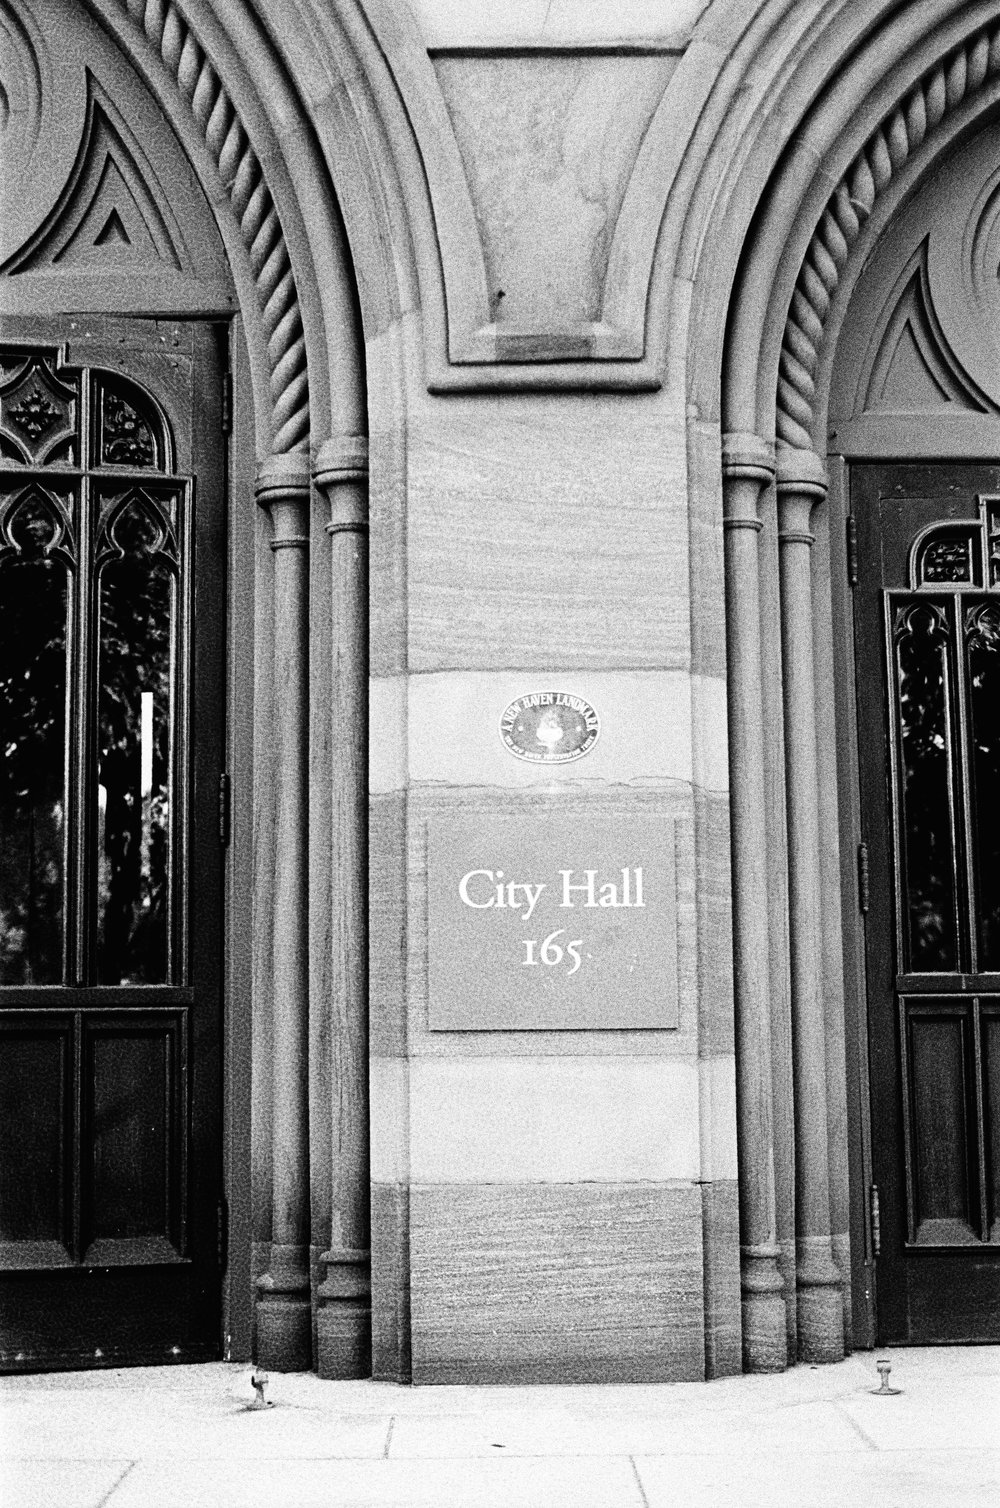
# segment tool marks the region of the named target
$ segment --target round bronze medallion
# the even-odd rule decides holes
[[[526,761],[542,763],[565,763],[581,758],[592,749],[599,735],[600,725],[597,711],[588,701],[574,694],[558,691],[543,691],[520,696],[506,707],[500,721],[500,736],[511,754]]]

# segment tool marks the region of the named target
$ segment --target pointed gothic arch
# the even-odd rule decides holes
[[[846,715],[834,681],[834,619],[841,611],[829,593],[830,569],[844,571],[843,546],[829,522],[827,436],[839,333],[858,278],[871,251],[922,182],[994,112],[1000,91],[1000,31],[990,7],[942,2],[917,10],[880,3],[824,6],[821,14],[775,0],[743,27],[705,15],[705,38],[730,54],[704,115],[718,123],[728,100],[733,120],[695,142],[685,169],[693,190],[674,222],[669,209],[662,234],[679,245],[696,292],[688,336],[688,398],[696,429],[719,426],[723,470],[741,1210],[741,1269],[745,1366],[767,1370],[793,1359],[833,1360],[870,1326],[871,1227],[862,1192],[867,1174],[856,927],[841,924],[841,898],[854,897],[853,855],[840,852],[836,737]],[[916,266],[892,317],[925,349],[927,380],[974,410],[993,412],[978,375],[962,369],[934,331]],[[693,489],[711,489],[700,446],[690,449]]]
[[[88,17],[141,78],[147,97],[166,117],[194,190],[159,180],[99,68],[66,84],[47,49],[46,29],[28,6],[0,14],[24,96],[13,116],[26,186],[45,152],[56,192],[28,206],[31,232],[3,250],[0,308],[41,314],[62,277],[67,307],[116,310],[126,283],[144,315],[239,314],[249,376],[247,393],[235,395],[256,451],[256,496],[272,528],[257,566],[258,616],[266,614],[270,630],[257,644],[268,664],[258,679],[257,790],[263,792],[253,932],[259,938],[251,988],[266,1016],[272,1061],[254,1064],[272,1082],[259,1097],[274,1121],[265,1134],[282,1154],[267,1163],[275,1225],[264,1245],[257,1308],[258,1343],[264,1364],[301,1365],[313,1356],[322,1372],[355,1374],[369,1367],[370,1300],[367,1167],[365,801],[368,412],[362,318],[376,335],[390,311],[412,302],[409,234],[388,152],[380,154],[378,107],[356,83],[359,71],[350,35],[363,30],[349,5],[337,28],[343,55],[326,62],[342,116],[340,150],[355,160],[340,196],[313,124],[315,106],[252,5],[233,6],[224,27],[210,4],[149,0],[66,0],[64,21]],[[384,430],[399,421],[399,353],[384,360],[378,394]],[[226,256],[188,254],[207,206]],[[389,498],[396,495],[398,458],[389,447],[380,483]],[[344,196],[361,260],[356,274],[341,213]]]

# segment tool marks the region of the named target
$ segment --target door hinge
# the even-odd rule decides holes
[[[872,1251],[873,1257],[880,1257],[881,1248],[880,1207],[878,1186],[873,1182],[870,1187],[870,1206]]]
[[[852,587],[858,585],[858,554],[857,525],[854,516],[848,516],[846,523],[847,570],[849,583]]]
[[[222,386],[221,428],[223,435],[229,435],[232,430],[233,384],[231,373],[227,372],[223,375]]]
[[[220,1270],[224,1270],[226,1266],[228,1239],[228,1203],[223,1197],[218,1203],[217,1210],[217,1259]]]
[[[868,914],[870,899],[870,876],[868,847],[865,842],[861,842],[858,847],[857,859],[858,869],[858,889],[859,909],[862,914]]]
[[[219,777],[218,800],[218,834],[220,843],[225,847],[229,844],[230,836],[231,782],[228,772],[221,772]]]

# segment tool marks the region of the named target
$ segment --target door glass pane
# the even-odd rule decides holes
[[[98,981],[102,984],[170,982],[170,901],[172,868],[171,762],[173,735],[175,606],[176,602],[172,507],[137,489],[105,510],[107,518],[98,546],[99,578],[97,841],[98,851]]]
[[[973,842],[977,880],[980,970],[1000,970],[1000,604],[977,604],[965,613],[971,731],[971,757],[974,792],[974,821]]]
[[[66,738],[68,565],[64,549],[69,501],[33,487],[0,501],[3,522],[0,531],[0,984],[48,984],[61,982],[63,973],[64,839],[66,773]]]
[[[944,609],[935,604],[921,603],[895,608],[896,662],[902,779],[902,821],[904,884],[904,934],[910,971],[956,970],[958,966],[955,863],[950,770],[948,627]]]

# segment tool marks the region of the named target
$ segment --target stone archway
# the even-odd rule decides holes
[[[827,404],[837,331],[865,256],[912,187],[998,98],[1000,31],[987,9],[940,4],[916,16],[874,4],[851,9],[849,46],[846,7],[827,8],[824,26],[768,58],[771,79],[759,73],[758,140],[735,171],[731,204],[756,203],[732,278],[721,366],[729,701],[744,1359],[747,1369],[772,1369],[791,1359],[835,1360],[865,1331],[871,1270],[857,1020],[845,1035],[844,985],[857,998],[857,948],[844,950],[840,902],[855,901],[850,862],[840,854],[830,561],[841,554],[825,509]],[[705,358],[692,351],[691,392],[706,392]],[[760,145],[771,121],[777,126],[781,147]],[[706,281],[729,275],[706,260]],[[848,1115],[857,1130],[849,1148]]]
[[[369,1368],[370,1299],[368,1215],[366,847],[367,403],[356,279],[326,165],[315,143],[301,141],[295,153],[284,152],[275,119],[299,134],[309,115],[259,17],[243,9],[227,35],[210,6],[84,0],[91,16],[135,68],[168,120],[211,207],[227,253],[249,360],[249,388],[235,397],[256,453],[256,500],[270,520],[250,590],[258,623],[256,730],[248,719],[236,761],[256,790],[260,838],[253,895],[232,913],[256,940],[247,980],[256,1030],[269,1051],[256,1050],[253,1072],[271,1121],[255,1139],[274,1148],[258,1169],[264,1271],[257,1285],[257,1342],[264,1365],[317,1365],[328,1375],[354,1375]],[[28,181],[52,138],[46,134],[56,78],[44,54],[45,34],[27,10],[1,17],[14,67],[29,62],[14,90],[36,90],[19,119],[32,127],[21,161]],[[117,308],[122,286],[96,275],[67,296],[89,309]],[[17,247],[8,263],[3,308],[24,299],[31,272],[17,265]],[[188,296],[173,286],[160,302],[182,316],[205,300],[193,282]],[[159,310],[154,285],[133,289],[144,313]],[[251,498],[241,497],[238,465],[232,506],[244,513]],[[230,1276],[230,1286],[252,1282],[248,1270]],[[249,825],[250,797],[236,796]],[[249,1189],[251,1175],[243,1168],[236,1182]]]
[[[323,1376],[356,1375],[370,1371],[370,1242],[368,1208],[366,794],[367,564],[367,410],[355,278],[327,169],[316,150],[296,152],[294,176],[267,112],[284,113],[294,133],[309,116],[259,18],[248,10],[229,37],[208,8],[130,2],[97,7],[175,115],[184,112],[209,161],[215,196],[242,271],[241,303],[260,371],[255,382],[258,504],[270,514],[272,571],[263,568],[263,593],[270,609],[270,732],[258,730],[257,818],[272,847],[255,862],[255,908],[264,913],[266,938],[256,961],[259,1006],[269,1013],[270,1064],[255,1061],[254,1072],[270,1079],[270,1229],[256,1303],[257,1352],[263,1364],[285,1369],[315,1364]]]

